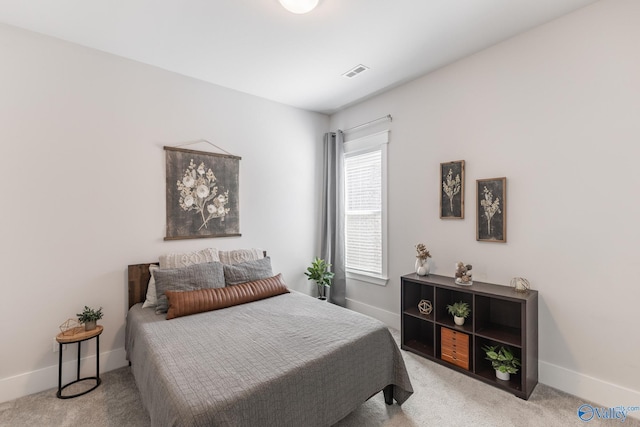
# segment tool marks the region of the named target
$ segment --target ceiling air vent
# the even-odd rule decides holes
[[[342,75],[348,78],[352,78],[365,71],[369,69],[370,68],[364,65],[360,64],[350,70]]]

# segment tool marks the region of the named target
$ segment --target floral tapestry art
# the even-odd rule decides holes
[[[231,210],[225,207],[228,202],[228,189],[225,193],[218,195],[218,188],[216,184],[217,180],[211,168],[206,169],[203,161],[197,168],[192,158],[189,167],[185,171],[182,180],[177,181],[177,187],[180,192],[180,196],[179,203],[181,208],[186,211],[194,211],[202,217],[202,225],[198,228],[206,227],[209,220],[220,217],[223,222],[226,214]]]
[[[234,156],[165,147],[167,158],[167,235],[165,239],[177,239],[206,237],[239,236],[238,187],[239,157]]]

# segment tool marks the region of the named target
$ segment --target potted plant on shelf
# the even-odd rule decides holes
[[[97,311],[85,305],[83,312],[77,314],[78,320],[80,323],[85,325],[85,330],[88,331],[92,330],[96,328],[97,320],[102,319],[103,315],[101,306]]]
[[[318,290],[318,298],[321,300],[326,300],[326,287],[331,287],[331,282],[334,276],[333,272],[329,271],[331,264],[328,263],[323,259],[316,257],[310,266],[304,274],[308,277],[308,280],[312,280],[316,283]]]
[[[470,315],[471,311],[468,303],[463,301],[459,301],[449,305],[446,307],[449,313],[454,316],[454,321],[456,325],[462,326],[466,318]]]
[[[516,374],[518,371],[521,364],[520,360],[513,355],[512,351],[508,347],[495,345],[496,346],[492,346],[487,345],[481,349],[486,352],[486,360],[491,361],[492,366],[495,370],[497,378],[503,380],[510,380],[510,374]]]

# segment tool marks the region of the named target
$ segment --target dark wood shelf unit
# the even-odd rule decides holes
[[[414,273],[401,276],[401,348],[509,392],[523,399],[528,399],[538,382],[538,293],[534,289],[522,294],[510,287],[474,281],[472,286],[456,285],[453,278],[438,275],[420,276]],[[517,374],[512,374],[509,381],[498,380],[489,360],[485,360],[485,353],[481,348],[487,345],[507,345],[521,361],[522,365]],[[462,326],[455,325],[452,316],[447,313],[446,306],[458,301],[466,301],[471,307],[471,314]],[[457,350],[445,339],[447,347],[443,358],[442,327],[468,336],[468,355],[464,346]],[[418,304],[423,298],[432,302],[433,310],[429,315],[420,314]],[[469,357],[468,369],[455,365],[450,353],[453,347],[455,357]],[[445,331],[449,335],[453,332]]]

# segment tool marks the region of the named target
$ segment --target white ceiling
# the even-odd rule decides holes
[[[597,0],[321,0],[316,10],[304,15],[292,14],[281,7],[276,0],[0,0],[0,22],[34,31],[152,65],[178,73],[307,110],[330,113],[422,75]],[[351,79],[341,76],[359,63],[368,66],[369,70]]]

